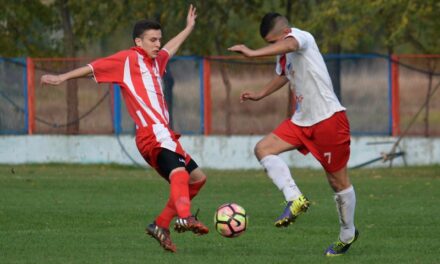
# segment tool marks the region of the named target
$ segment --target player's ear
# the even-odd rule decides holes
[[[134,41],[136,46],[143,46],[141,45],[142,43],[142,39],[140,38],[135,38],[135,40]]]
[[[291,28],[287,27],[283,29],[283,33],[285,34],[289,34],[291,32]]]

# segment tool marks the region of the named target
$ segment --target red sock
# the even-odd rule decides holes
[[[161,213],[155,220],[156,223],[159,227],[168,229],[170,224],[172,220],[176,215],[177,213],[171,200],[172,199],[169,199],[166,205],[166,206]]]
[[[170,198],[177,212],[177,215],[181,218],[185,218],[191,216],[190,208],[189,189],[188,185],[190,176],[186,170],[178,170],[170,175]]]
[[[177,212],[174,207],[173,203],[171,199],[169,199],[164,209],[161,213],[156,219],[156,224],[160,227],[165,228],[169,228],[169,226],[172,220],[177,214]],[[195,197],[206,182],[206,178],[202,179],[202,180],[189,185],[189,196],[191,200]]]

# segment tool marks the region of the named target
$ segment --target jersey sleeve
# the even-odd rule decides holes
[[[101,83],[119,83],[123,82],[124,67],[125,61],[128,55],[126,51],[122,51],[117,53],[110,56],[104,58],[98,59],[87,65],[92,68],[94,77],[96,82]]]
[[[302,50],[307,49],[309,40],[308,33],[308,32],[297,29],[292,29],[290,33],[286,35],[286,37],[284,38],[292,37],[296,39],[300,48],[297,50]]]
[[[160,76],[163,76],[165,72],[166,67],[170,57],[169,52],[165,49],[161,49],[158,53],[158,55],[155,60],[156,60],[160,74]]]

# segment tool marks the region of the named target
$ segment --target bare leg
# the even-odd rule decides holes
[[[200,168],[196,168],[190,173],[190,177],[189,184],[193,184],[197,182],[204,181],[206,180],[206,176],[203,171]]]

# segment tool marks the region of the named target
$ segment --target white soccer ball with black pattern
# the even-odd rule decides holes
[[[227,203],[218,207],[215,214],[214,221],[217,232],[221,235],[225,237],[231,238],[240,236],[246,229],[248,224],[248,218],[245,209],[239,205],[234,203]]]

